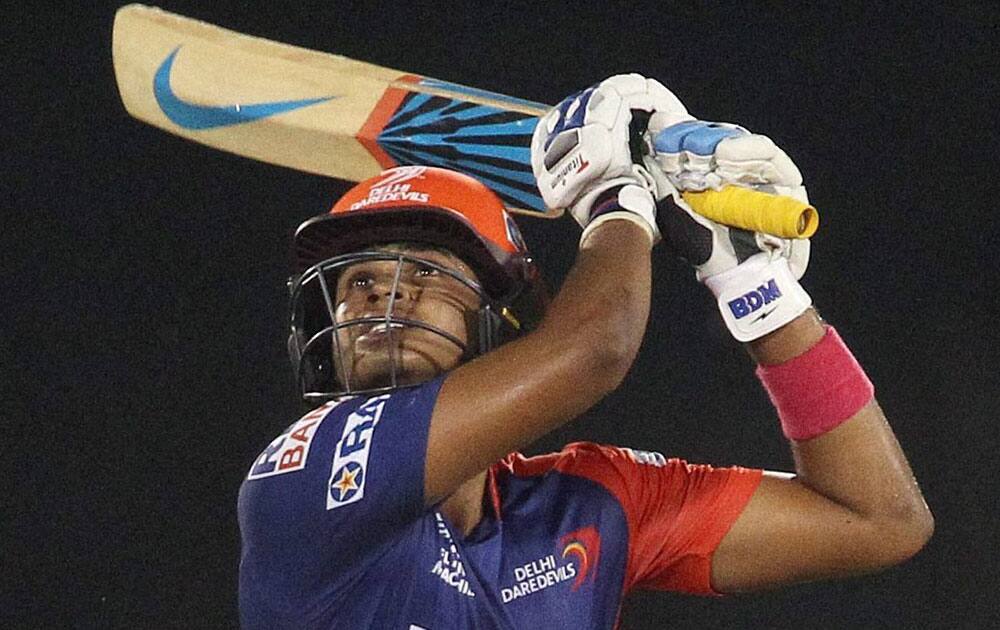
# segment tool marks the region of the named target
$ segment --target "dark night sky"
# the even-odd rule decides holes
[[[661,78],[699,118],[737,122],[775,139],[797,161],[823,220],[804,285],[867,369],[937,518],[937,533],[927,549],[906,565],[877,576],[719,601],[643,593],[625,604],[625,628],[984,627],[997,623],[997,432],[998,387],[996,176],[999,12],[994,3],[849,3],[806,9],[774,3],[634,3],[629,9],[572,5],[514,10],[493,6],[422,10],[406,4],[163,1],[164,8],[257,35],[548,103],[621,70]],[[217,628],[234,626],[238,540],[234,502],[241,477],[258,451],[300,412],[283,348],[290,235],[300,221],[324,211],[346,185],[238,158],[183,141],[128,118],[118,101],[109,52],[114,3],[51,7],[38,3],[3,12],[4,50],[4,202],[0,406],[12,483],[0,515],[3,579],[0,627]],[[653,450],[698,461],[789,469],[790,457],[749,361],[719,325],[712,302],[684,267],[660,250],[656,263],[652,322],[639,359],[622,388],[589,414],[529,449],[532,453],[583,438]],[[550,281],[557,286],[572,261],[577,232],[568,220],[520,223]]]

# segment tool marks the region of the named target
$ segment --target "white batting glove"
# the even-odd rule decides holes
[[[736,340],[751,341],[776,330],[797,317],[811,305],[811,299],[798,282],[807,268],[810,250],[809,239],[784,239],[767,234],[728,227],[699,215],[676,196],[659,200],[659,223],[667,244],[696,268],[696,275],[714,294],[726,325]],[[655,179],[662,190],[667,181],[681,191],[716,189],[728,184],[750,187],[774,194],[788,195],[809,202],[799,171],[790,158],[767,137],[751,133],[735,125],[694,121],[666,124],[654,115],[649,122],[655,159],[646,161]]]
[[[533,170],[541,196],[550,209],[567,208],[584,230],[581,243],[599,223],[614,219],[628,219],[644,227],[655,243],[660,237],[655,218],[655,183],[643,165],[633,163],[629,142],[632,111],[661,112],[678,121],[691,118],[679,100],[660,83],[637,74],[615,75],[592,87],[567,97],[540,120],[533,134],[531,152]]]

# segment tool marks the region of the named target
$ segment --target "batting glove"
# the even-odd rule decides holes
[[[767,234],[728,227],[697,214],[675,194],[659,198],[659,226],[668,245],[696,269],[696,277],[714,293],[724,321],[734,338],[742,342],[751,341],[774,331],[796,318],[811,305],[811,299],[798,282],[807,268],[810,250],[809,239],[784,239]],[[808,203],[800,172],[788,156],[769,139],[734,125],[696,121],[669,121],[655,115],[649,121],[655,158],[646,162],[659,189],[666,190],[668,183],[681,191],[700,191],[730,185],[750,187],[769,193],[787,195]]]
[[[582,243],[596,226],[609,219],[629,219],[645,228],[654,243],[661,239],[655,216],[655,196],[659,196],[653,179],[645,166],[634,162],[629,142],[633,111],[669,113],[674,120],[692,119],[679,100],[660,83],[637,74],[615,75],[592,87],[567,97],[540,120],[533,134],[531,150],[532,166],[541,196],[550,209],[567,208],[583,229]]]

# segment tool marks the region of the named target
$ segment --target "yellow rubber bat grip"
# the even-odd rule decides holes
[[[784,238],[809,238],[818,230],[819,216],[815,208],[792,197],[770,194],[746,188],[729,185],[718,191],[711,190],[702,192],[683,192],[682,196],[695,212],[718,223],[773,235]]]

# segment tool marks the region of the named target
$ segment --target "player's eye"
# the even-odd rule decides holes
[[[351,276],[348,283],[351,288],[357,288],[362,289],[371,287],[374,282],[373,278],[370,274],[364,273],[356,273]]]
[[[435,268],[428,265],[419,265],[416,270],[416,275],[419,277],[431,277],[439,275],[440,271]]]

